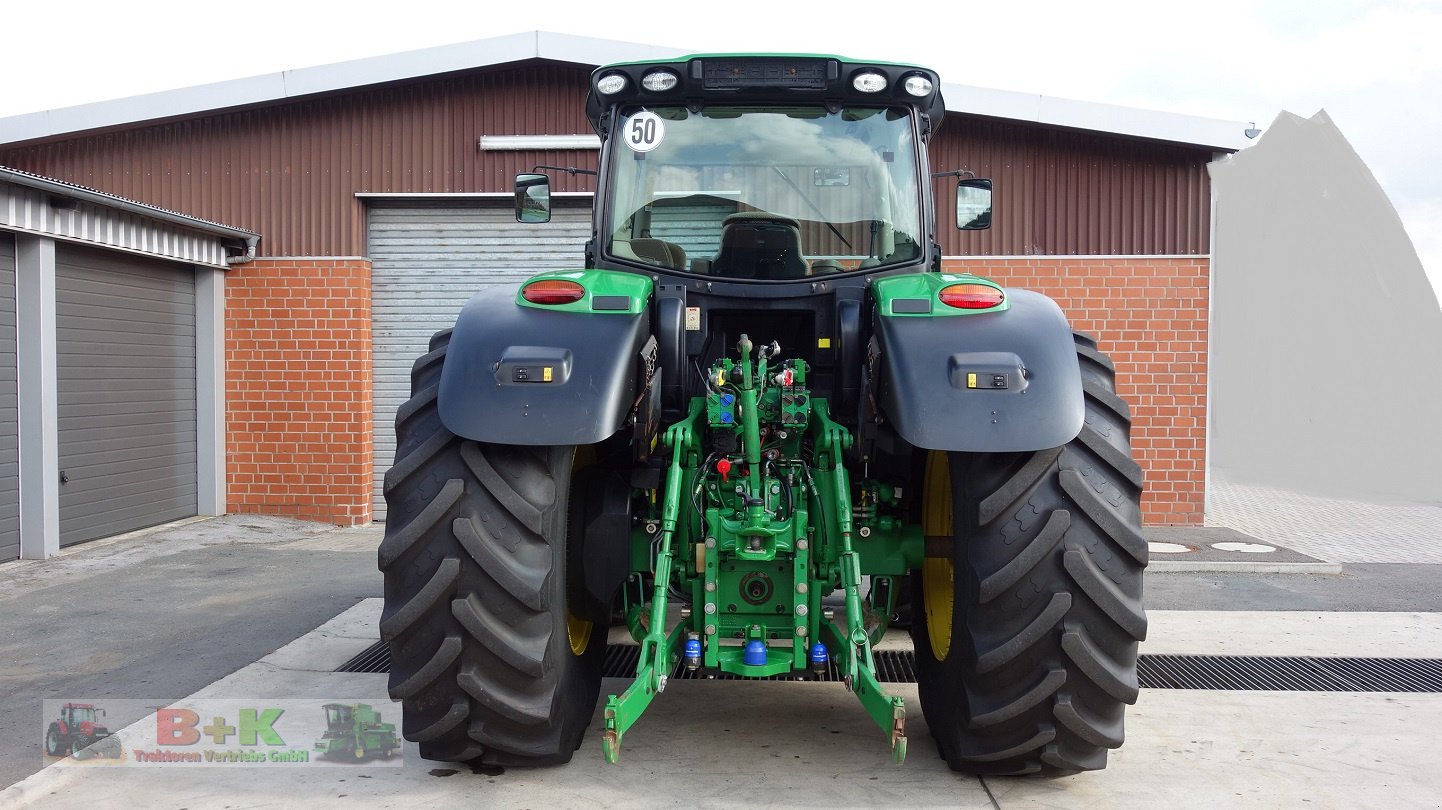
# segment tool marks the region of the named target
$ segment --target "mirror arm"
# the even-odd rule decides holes
[[[536,172],[543,170],[561,171],[573,176],[578,174],[594,176],[598,175],[598,171],[574,167],[566,167],[543,165],[537,165],[532,170]]]

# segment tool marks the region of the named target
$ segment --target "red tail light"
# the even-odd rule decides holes
[[[527,302],[543,305],[562,305],[576,302],[585,297],[585,288],[580,284],[574,281],[553,279],[535,281],[528,284],[521,290],[521,295]]]
[[[939,300],[948,306],[965,309],[985,309],[997,306],[1004,302],[1005,296],[1002,290],[989,285],[972,283],[952,284],[941,289],[938,295]]]

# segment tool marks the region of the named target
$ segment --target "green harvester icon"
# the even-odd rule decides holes
[[[315,744],[315,750],[323,757],[349,757],[358,760],[378,754],[382,758],[389,758],[393,750],[400,746],[394,724],[382,722],[380,714],[367,704],[354,704],[350,705],[331,703],[323,706],[326,716],[327,728],[323,735]]]

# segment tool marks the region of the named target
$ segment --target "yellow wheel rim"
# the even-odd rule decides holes
[[[922,569],[922,593],[928,638],[934,658],[939,661],[947,659],[951,642],[954,605],[954,566],[950,557],[925,557]],[[953,527],[952,492],[947,455],[942,452],[931,452],[926,460],[923,489],[923,532],[928,537],[954,538]]]
[[[567,627],[570,649],[575,656],[582,656],[587,650],[593,630],[593,622],[575,617],[568,608],[567,615]]]
[[[574,656],[582,656],[588,648],[593,630],[593,622],[577,617],[571,610],[569,604],[574,598],[572,594],[567,593],[567,630],[569,645]],[[577,472],[595,463],[595,449],[588,445],[581,445],[573,449],[571,476],[573,480]],[[576,538],[568,525],[568,543]]]

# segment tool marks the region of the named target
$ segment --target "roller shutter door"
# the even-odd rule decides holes
[[[662,202],[654,205],[651,212],[650,233],[652,237],[677,244],[684,250],[688,259],[713,259],[719,251],[721,227],[725,217],[736,212],[738,206],[734,202],[720,200],[714,205],[681,205],[670,202]]]
[[[0,562],[16,559],[19,553],[19,508],[17,351],[16,338],[15,241],[9,234],[0,234]]]
[[[583,245],[590,236],[590,203],[557,206],[550,224],[517,224],[510,206],[407,201],[372,205],[368,219],[368,245],[372,262],[374,519],[384,521],[385,507],[381,490],[383,475],[393,462],[395,447],[394,419],[398,406],[409,397],[409,372],[416,358],[425,353],[432,333],[453,325],[464,303],[481,288],[491,286],[514,289],[521,280],[546,270],[583,267]]]
[[[63,245],[56,256],[57,320],[58,450],[62,481],[59,499],[60,545],[65,546],[197,514],[197,433],[195,355],[196,340],[194,271],[188,266]]]

